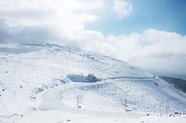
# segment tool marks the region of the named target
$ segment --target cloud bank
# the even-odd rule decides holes
[[[180,74],[186,73],[186,37],[173,32],[167,32],[159,30],[153,29],[145,29],[142,33],[138,33],[134,32],[128,35],[123,34],[119,35],[107,34],[109,35],[104,35],[100,32],[95,30],[85,30],[85,23],[92,23],[100,20],[101,18],[99,12],[104,10],[105,5],[104,0],[71,0],[67,1],[55,0],[8,0],[2,0],[0,3],[0,43],[38,43],[45,42],[54,43],[78,47],[82,49],[115,57],[128,62],[149,70],[155,70],[172,72]],[[112,5],[114,7],[111,7],[115,13],[119,18],[123,18],[128,15],[132,12],[132,4],[126,2],[121,0],[113,0]]]

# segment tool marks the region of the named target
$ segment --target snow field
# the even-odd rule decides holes
[[[147,122],[155,123],[172,122],[185,122],[185,115],[172,115],[176,112],[182,113],[186,113],[186,94],[178,90],[173,86],[149,73],[139,68],[118,60],[112,58],[83,51],[76,48],[64,47],[56,45],[52,45],[48,44],[44,45],[23,45],[19,44],[9,45],[4,45],[0,44],[0,122],[6,122],[28,123],[33,122],[44,123],[49,122],[53,123],[74,122],[91,122],[105,122],[110,123],[128,122],[132,123]],[[81,82],[89,73],[100,79],[102,81],[93,82],[85,81]],[[75,79],[80,79],[76,82],[73,82],[68,76],[71,75],[77,75]],[[166,115],[166,107],[168,107],[168,112],[171,116]],[[126,100],[126,104],[127,112],[125,112],[125,98]],[[77,103],[82,108],[77,108]],[[162,113],[162,116],[156,115]],[[146,117],[148,113],[150,116]]]

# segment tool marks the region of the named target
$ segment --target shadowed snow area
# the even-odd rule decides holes
[[[95,82],[100,81],[102,80],[98,78],[92,74],[88,74],[87,76],[79,75],[67,75],[67,76],[71,81],[76,82]]]
[[[76,48],[51,44],[0,44],[0,123],[34,123],[61,123],[65,122],[78,123],[93,123],[97,122],[108,123],[118,123],[129,122],[127,123],[152,122],[161,123],[168,122],[172,123],[185,121],[186,115],[186,94],[173,85],[169,83],[167,79],[161,79],[137,67],[113,58],[84,51]]]

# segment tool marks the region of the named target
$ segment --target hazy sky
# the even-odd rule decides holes
[[[82,49],[111,56],[130,63],[150,71],[157,71],[162,73],[164,72],[176,74],[182,74],[186,75],[186,1],[184,0],[0,0],[0,43],[36,43],[47,42],[78,47]]]

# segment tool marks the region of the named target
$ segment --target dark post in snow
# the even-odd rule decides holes
[[[126,91],[125,94],[125,113],[127,111],[126,108]]]
[[[78,112],[79,104],[79,97],[77,95],[77,110]]]

